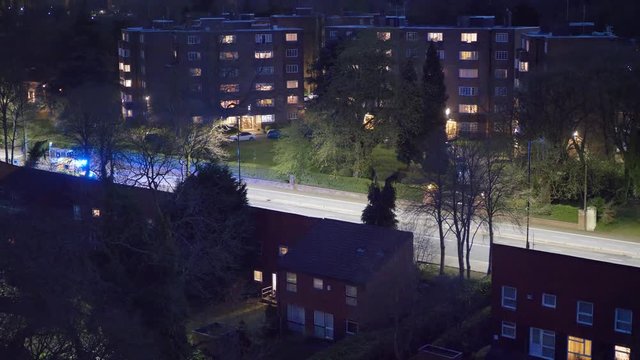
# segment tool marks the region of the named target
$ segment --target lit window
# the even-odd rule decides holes
[[[289,112],[287,115],[288,119],[290,120],[294,120],[298,119],[298,113],[296,112]]]
[[[475,87],[459,87],[459,95],[462,96],[476,96],[477,94],[477,88]]]
[[[454,139],[457,135],[457,122],[453,120],[447,120],[445,130],[446,130],[447,138],[450,140]]]
[[[270,91],[274,89],[274,87],[273,83],[256,83],[255,86],[255,90],[260,91]]]
[[[130,79],[125,79],[124,82],[124,86],[127,87],[132,87],[132,80]]]
[[[258,107],[273,107],[275,102],[273,98],[269,98],[267,99],[259,99],[256,103]]]
[[[119,70],[122,71],[124,70],[124,65],[121,61],[119,64]]]
[[[442,42],[443,40],[443,33],[439,32],[429,32],[427,36],[427,40],[429,41],[438,42]]]
[[[498,60],[508,60],[509,58],[509,52],[507,51],[496,51],[495,54],[495,59]]]
[[[478,52],[476,51],[460,51],[459,54],[459,59],[462,60],[478,60]]]
[[[297,88],[299,87],[298,82],[298,80],[289,80],[286,82],[286,86],[288,89],[292,89]]]
[[[378,40],[385,41],[387,41],[391,39],[391,33],[389,32],[377,32],[377,36]]]
[[[188,60],[191,61],[197,61],[201,59],[201,53],[199,52],[191,51],[187,53]]]
[[[537,328],[530,328],[529,355],[530,355],[545,359],[552,360],[555,358],[555,332],[541,329]]]
[[[263,44],[272,43],[272,34],[256,34],[255,37],[255,43],[258,44]]]
[[[239,56],[237,51],[225,51],[219,53],[219,59],[222,60],[234,60],[238,59]]]
[[[239,104],[239,100],[235,99],[231,100],[224,100],[220,101],[220,106],[225,109],[232,108],[238,105]]]
[[[577,301],[577,323],[585,325],[593,325],[593,303],[581,301]]]
[[[273,58],[273,51],[256,51],[255,54],[255,58],[258,59],[268,59]]]
[[[350,320],[346,320],[346,333],[350,335],[353,335],[358,333],[358,323],[354,321]]]
[[[123,31],[122,36],[122,41],[128,42],[130,38],[129,35],[129,33],[124,33]]]
[[[321,339],[325,339],[332,340],[334,336],[333,314],[317,311],[314,312],[314,336]]]
[[[297,64],[289,64],[287,65],[286,66],[286,73],[297,73],[299,72],[299,68]]]
[[[296,48],[292,48],[290,49],[286,49],[286,57],[293,58],[298,57],[298,49]]]
[[[346,303],[347,305],[356,306],[357,304],[357,287],[348,285],[346,285],[345,289],[346,299]]]
[[[443,50],[437,50],[438,57],[440,60],[444,60],[445,58],[445,51]]]
[[[631,350],[629,347],[619,346],[620,345],[615,345],[615,355],[614,360],[630,360],[631,358],[630,356]]]
[[[123,71],[126,72],[131,72],[131,66],[129,64],[125,64],[123,67]]]
[[[503,43],[508,42],[508,33],[496,33],[496,34],[495,38],[496,42]]]
[[[478,111],[478,105],[472,104],[459,104],[459,113],[474,114],[476,114]]]
[[[571,336],[568,336],[567,360],[586,360],[591,359],[592,348],[592,344],[591,340],[589,340]]]
[[[388,57],[392,57],[392,50],[390,49],[386,50],[385,51],[385,55]]]
[[[415,41],[419,38],[418,37],[416,32],[407,32],[406,35],[406,40],[409,41]]]
[[[506,338],[515,339],[516,337],[516,324],[512,322],[510,322],[502,321],[501,332],[501,336]]]
[[[324,289],[323,279],[315,278],[313,280],[313,285],[315,289],[322,290]]]
[[[126,111],[125,117],[133,117],[133,110],[129,109],[127,110]]]
[[[275,115],[271,114],[267,114],[269,115],[258,115],[258,117],[261,123],[271,123],[275,122]]]
[[[498,79],[506,79],[508,76],[508,70],[506,69],[496,69],[494,73],[495,73],[495,78]]]
[[[187,36],[187,44],[192,45],[199,44],[200,42],[200,37],[196,35],[191,35]]]
[[[292,292],[297,292],[297,274],[288,272],[286,274],[286,290]]]
[[[470,43],[477,42],[477,33],[461,33],[461,41],[466,43]]]
[[[502,296],[501,303],[503,308],[514,310],[516,309],[517,289],[513,287],[506,286],[502,286]],[[462,111],[462,106],[475,106],[477,111],[477,105],[460,105],[460,113],[473,113],[470,111]]]
[[[236,36],[234,35],[221,35],[219,38],[220,43],[223,44],[234,44],[236,41]]]
[[[256,69],[256,74],[259,75],[272,75],[274,72],[274,67],[272,66],[261,66]]]
[[[190,68],[190,75],[193,77],[198,77],[202,75],[202,71],[201,68]]]
[[[298,34],[296,33],[286,33],[285,38],[286,41],[289,42],[296,42],[298,39]]]
[[[262,271],[254,270],[253,273],[254,281],[258,282],[262,282],[263,280],[263,276]]]
[[[459,69],[459,77],[462,78],[478,78],[478,69]]]
[[[95,218],[100,217],[101,214],[100,209],[97,208],[93,208],[92,211],[92,216]]]
[[[121,98],[123,102],[132,102],[132,95],[130,94],[122,94]]]
[[[507,87],[495,87],[494,92],[495,96],[507,96],[508,91]]]
[[[631,334],[632,330],[632,311],[627,309],[616,308],[615,313],[615,331],[622,333]]]
[[[528,62],[522,62],[520,61],[518,65],[518,70],[521,72],[528,72],[529,67],[528,66]]]
[[[287,103],[290,104],[298,104],[298,96],[293,95],[289,95],[288,97],[287,95]]]
[[[220,84],[220,91],[226,93],[232,93],[239,92],[239,84]]]
[[[556,295],[549,294],[543,293],[542,298],[542,306],[545,307],[552,308],[556,308]]]
[[[288,247],[283,245],[280,245],[278,249],[278,256],[283,256],[287,254],[288,252]]]

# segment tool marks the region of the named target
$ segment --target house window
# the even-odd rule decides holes
[[[518,64],[518,70],[521,72],[528,72],[528,62],[524,62],[520,61]]]
[[[568,336],[567,360],[586,360],[591,359],[592,351],[592,344],[591,340],[589,340],[571,336]]]
[[[297,292],[297,274],[288,272],[286,274],[286,290],[292,292]]]
[[[236,43],[236,35],[221,35],[219,38],[220,43],[225,44],[232,44]]]
[[[286,85],[287,89],[299,88],[298,82],[298,80],[287,80]]]
[[[298,113],[296,112],[289,112],[287,115],[288,119],[290,120],[294,120],[298,119]]]
[[[478,76],[478,69],[459,69],[459,77],[462,78],[477,78]]]
[[[188,36],[187,37],[187,43],[188,45],[192,45],[199,44],[200,42],[200,37],[196,35],[190,35]]]
[[[506,79],[508,76],[508,69],[497,69],[493,72],[495,73],[495,78],[498,79]]]
[[[124,82],[123,81],[125,87],[132,87],[132,80],[130,79],[125,79]]]
[[[267,115],[261,115],[261,123],[263,124],[267,123],[271,123],[275,121],[275,117],[273,114],[269,114]]]
[[[255,43],[258,44],[263,44],[272,43],[272,34],[256,34],[255,37]]]
[[[445,51],[443,50],[437,50],[438,57],[440,60],[444,60],[445,58]]]
[[[323,283],[323,279],[315,278],[313,280],[313,285],[315,289],[322,290],[324,289]]]
[[[347,305],[356,306],[357,304],[357,287],[348,285],[347,284],[345,289],[346,299],[346,303]]]
[[[534,356],[545,359],[553,360],[555,356],[555,333],[552,331],[545,330],[537,328],[530,328],[529,355]]]
[[[615,325],[614,327],[616,332],[624,333],[627,334],[631,334],[632,330],[632,311],[627,309],[616,308],[615,313]]]
[[[477,95],[477,88],[475,87],[459,87],[459,95],[462,96],[473,96]]]
[[[507,96],[508,89],[506,88],[508,87],[495,87],[494,92],[495,96]]]
[[[478,52],[476,51],[460,51],[459,54],[459,59],[462,60],[478,60]]]
[[[585,325],[593,325],[593,303],[581,301],[577,301],[577,323]]]
[[[73,205],[73,219],[78,221],[82,219],[81,208],[79,205]]]
[[[329,38],[332,39],[336,39],[337,37],[337,31],[333,30],[329,31]]]
[[[407,48],[406,51],[406,57],[408,58],[413,57],[417,57],[419,53],[419,50],[416,48]]]
[[[237,51],[225,51],[219,53],[219,59],[222,60],[234,60],[238,59],[239,56]]]
[[[274,73],[274,67],[272,66],[261,66],[256,69],[256,74],[259,75],[270,75]]]
[[[220,101],[220,106],[225,109],[233,108],[234,107],[238,105],[240,101],[236,99],[233,99],[229,100],[224,100]]]
[[[289,42],[296,42],[298,39],[298,34],[296,33],[286,33],[285,38],[286,41]]]
[[[265,99],[259,99],[256,103],[257,106],[260,107],[273,107],[275,102],[273,98],[269,98]]]
[[[318,338],[332,340],[334,336],[334,332],[333,315],[329,313],[325,313],[317,310],[314,313],[314,336]]]
[[[288,252],[288,246],[280,245],[278,249],[278,256],[283,256],[287,254]]]
[[[429,32],[427,35],[427,41],[440,42],[444,41],[443,40],[443,33],[439,32]]]
[[[100,209],[96,208],[93,208],[92,211],[92,217],[96,218],[101,216],[101,212]]]
[[[139,41],[140,43],[144,43],[145,40],[144,35],[145,34],[140,34],[139,37]]]
[[[472,104],[459,104],[459,113],[474,114],[478,112],[478,105]],[[503,299],[504,301],[504,296]]]
[[[347,319],[346,322],[346,334],[353,335],[357,334],[358,332],[358,323],[354,321]]]
[[[131,94],[122,94],[121,99],[122,97],[122,101],[126,103],[128,102],[132,102],[132,98],[133,99]]]
[[[273,51],[256,51],[255,54],[255,58],[258,59],[268,59],[273,58]]]
[[[287,64],[286,67],[286,73],[298,73],[299,69],[298,65],[296,64]]]
[[[127,72],[131,72],[131,66],[128,64],[124,64],[123,67],[123,71],[129,73]]]
[[[288,97],[287,95],[287,104],[298,104],[298,96],[293,95],[289,95]]]
[[[289,48],[291,49],[286,49],[286,57],[293,58],[298,57],[298,49],[296,48]]]
[[[542,306],[545,307],[552,308],[556,308],[556,295],[549,294],[543,293],[542,298]]]
[[[516,337],[516,324],[512,322],[502,321],[501,334],[501,336],[506,338],[515,339]]]
[[[202,75],[202,71],[201,68],[190,68],[189,72],[192,77],[200,77]]]
[[[220,91],[226,93],[232,93],[239,92],[239,84],[220,84]]]
[[[128,42],[130,38],[129,35],[129,33],[122,33],[122,39],[124,42]]]
[[[120,53],[121,57],[126,58],[128,58],[130,55],[130,50],[128,49],[120,49]]]
[[[256,83],[255,86],[255,90],[258,91],[270,91],[274,89],[274,84],[272,83]]]
[[[461,33],[461,41],[466,43],[470,43],[477,42],[477,33]]]
[[[495,41],[499,43],[503,43],[508,42],[508,33],[496,33],[495,40]]]
[[[197,61],[201,59],[201,53],[199,52],[191,51],[187,53],[187,57],[189,61]]]
[[[220,78],[231,78],[238,77],[239,75],[239,70],[236,68],[222,68],[219,70],[219,74]]]
[[[508,60],[509,58],[509,52],[507,51],[496,51],[495,54],[495,59],[498,60]]]
[[[387,41],[391,39],[391,33],[389,32],[377,32],[377,36],[378,40],[385,41]]]
[[[517,289],[513,287],[506,286],[502,286],[502,294],[501,303],[503,308],[514,310],[516,309]],[[477,111],[477,104],[476,106],[476,113]],[[464,111],[460,111],[461,113]]]
[[[305,308],[291,304],[287,304],[287,319],[288,329],[295,332],[303,333],[305,326]]]
[[[419,38],[418,37],[416,32],[407,32],[406,35],[406,40],[409,41],[415,41]]]
[[[614,350],[614,360],[630,360],[631,358],[630,356],[631,350],[629,347],[619,346],[620,345],[615,345]]]
[[[254,270],[253,273],[254,281],[258,282],[262,282],[263,280],[263,276],[262,271]]]

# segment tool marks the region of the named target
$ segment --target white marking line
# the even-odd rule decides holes
[[[590,238],[592,239],[608,241],[621,243],[624,244],[634,244],[638,246],[640,246],[640,244],[632,241],[629,241],[613,239],[604,237],[600,237],[589,235],[584,235],[579,233],[575,233],[568,231],[565,232],[561,231],[530,227],[530,230],[534,230],[544,232],[549,232],[558,234],[569,235],[573,235],[585,238]]]
[[[253,190],[257,191],[261,191],[273,193],[283,194],[307,198],[324,201],[339,202],[352,205],[360,205],[364,206],[366,204],[361,202],[350,201],[325,197],[319,197],[298,193],[292,193],[283,191],[271,190],[260,188],[255,187],[251,188],[249,186],[249,192]]]

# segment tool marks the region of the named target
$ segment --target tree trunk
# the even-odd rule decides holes
[[[14,162],[14,155],[15,143],[17,135],[17,125],[18,115],[16,112],[12,118],[12,131],[10,155],[11,164],[15,163]]]
[[[3,133],[5,157],[5,163],[9,163],[8,142],[8,127],[7,110],[3,108],[2,121]]]
[[[488,258],[488,262],[487,275],[491,275],[492,269],[492,253],[494,236],[493,225],[493,217],[490,213],[487,218],[487,222],[489,231],[489,238],[490,242]]]
[[[439,275],[444,275],[445,257],[445,240],[443,228],[443,222],[441,218],[441,210],[438,210],[438,225],[440,244],[440,258]]]

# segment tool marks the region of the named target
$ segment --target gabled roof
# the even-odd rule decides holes
[[[412,233],[408,232],[368,225],[351,223],[328,219],[324,219],[316,223],[304,237],[282,257],[279,264],[282,269],[319,276],[332,278],[356,284],[362,284],[367,282],[369,278],[401,248],[412,242],[413,237]]]

